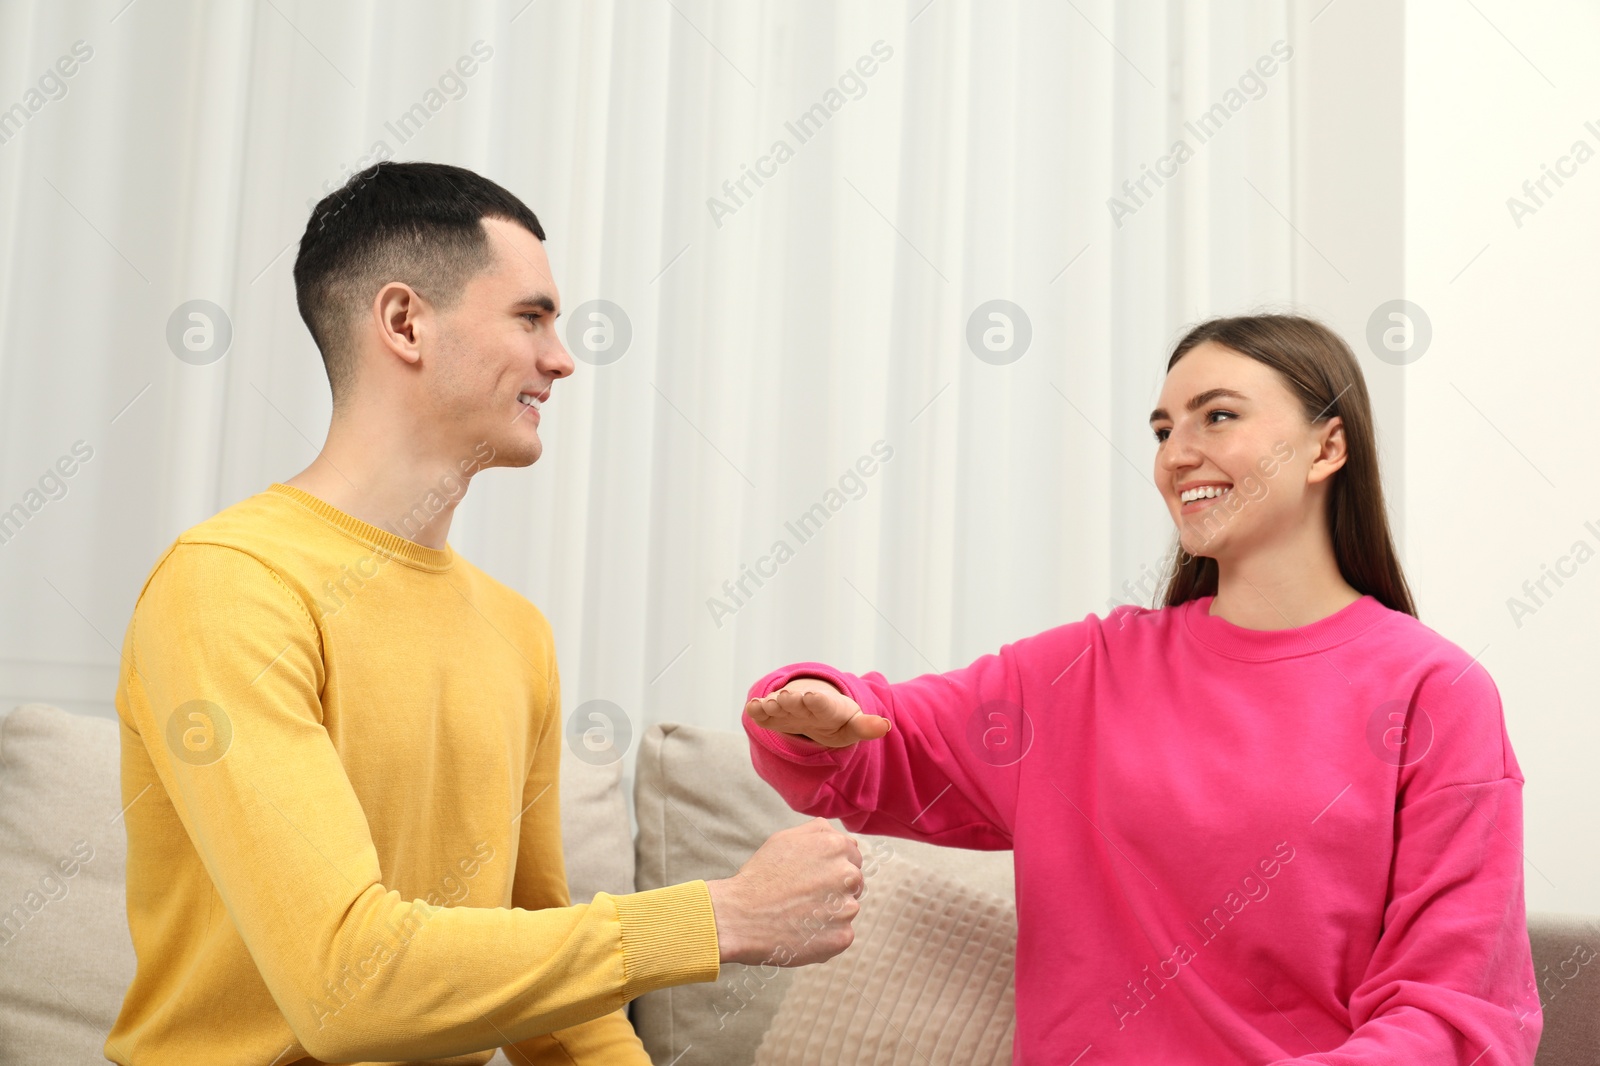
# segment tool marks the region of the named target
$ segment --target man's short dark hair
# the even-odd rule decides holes
[[[521,200],[496,183],[463,168],[438,163],[384,161],[358,173],[315,206],[303,234],[293,272],[299,311],[322,355],[337,409],[348,399],[356,371],[355,325],[383,284],[403,281],[441,310],[453,306],[472,276],[489,265],[493,256],[481,218],[492,217],[520,224],[542,241],[546,236],[536,216]]]

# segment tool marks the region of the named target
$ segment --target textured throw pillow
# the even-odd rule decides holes
[[[647,729],[639,749],[634,790],[638,822],[636,888],[641,891],[695,879],[711,880],[731,876],[773,832],[806,821],[757,775],[750,760],[748,739],[742,731],[711,730],[665,723]],[[717,981],[672,987],[646,994],[632,1004],[632,1021],[654,1062],[676,1066],[749,1066],[795,974],[805,970],[748,967],[727,963]],[[1012,853],[971,851],[857,833],[864,855],[894,855],[945,873],[960,882],[1011,900],[1013,893]]]
[[[755,1066],[912,1066],[931,1062],[1010,1066],[1015,1015],[1013,992],[1016,928],[1013,904],[900,857],[891,857],[869,875],[852,947],[829,962],[798,970],[756,1055]]]

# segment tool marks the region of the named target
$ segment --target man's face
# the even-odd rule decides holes
[[[575,367],[556,326],[561,304],[542,242],[519,224],[495,218],[482,219],[492,250],[492,263],[469,280],[455,305],[438,316],[436,374],[430,378],[444,439],[467,450],[458,459],[475,459],[480,466],[528,466],[543,453],[539,435],[540,411],[518,399],[531,396],[536,405],[549,399],[553,380],[570,375]]]

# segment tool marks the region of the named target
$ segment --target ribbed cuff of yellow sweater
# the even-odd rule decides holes
[[[720,972],[720,952],[709,889],[702,879],[626,895],[612,896],[622,930],[627,1000],[666,986],[716,980]]]

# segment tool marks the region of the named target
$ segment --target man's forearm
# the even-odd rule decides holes
[[[651,1066],[651,1061],[623,1009],[548,1035],[532,1038],[503,1048],[506,1058],[515,1066],[605,1066]]]

